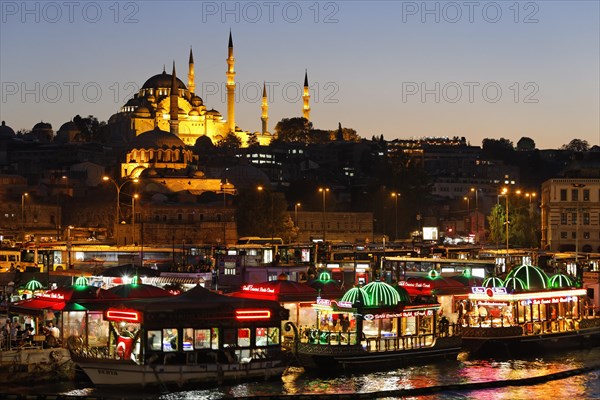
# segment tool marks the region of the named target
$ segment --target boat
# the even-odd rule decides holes
[[[549,277],[540,269],[534,266],[522,266],[513,270],[504,281],[494,277],[496,286],[473,287],[468,297],[467,310],[461,317],[463,341],[466,349],[474,353],[488,354],[493,353],[515,354],[550,350],[556,348],[566,348],[596,344],[600,338],[600,316],[592,305],[586,289],[575,287],[570,276],[559,274]]]
[[[280,377],[287,366],[286,358],[281,349],[281,321],[289,317],[288,312],[276,302],[265,300],[241,299],[215,293],[199,285],[177,296],[156,299],[136,299],[123,301],[119,306],[107,308],[104,312],[105,327],[108,339],[104,346],[92,348],[88,346],[71,347],[71,358],[86,374],[95,386],[123,386],[132,387],[158,386],[163,388],[195,385],[202,386],[215,386],[220,384]]]
[[[395,287],[380,281],[374,281],[362,287],[355,287],[347,291],[340,300],[317,299],[313,306],[315,325],[298,327],[288,323],[285,328],[295,332],[295,343],[293,351],[300,365],[307,369],[331,373],[337,372],[370,371],[401,367],[406,365],[445,359],[456,360],[461,348],[461,339],[459,326],[452,324],[445,318],[439,318],[440,304],[432,302],[412,302],[406,290],[399,286]]]

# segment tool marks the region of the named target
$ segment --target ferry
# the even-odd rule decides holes
[[[294,330],[296,339],[293,351],[300,364],[305,368],[329,372],[344,372],[378,370],[403,366],[438,359],[447,359],[456,360],[458,354],[461,350],[460,326],[452,324],[445,318],[439,318],[440,304],[423,302],[412,304],[408,293],[401,287],[395,287],[380,281],[374,281],[362,287],[355,287],[346,292],[340,300],[317,299],[313,306],[314,316],[314,325],[297,327],[290,324],[285,329]]]
[[[537,351],[578,346],[586,346],[597,343],[600,338],[600,314],[593,305],[586,289],[575,287],[570,276],[559,274],[549,277],[539,267],[523,265],[513,269],[504,280],[494,277],[485,282],[485,286],[472,288],[460,318],[465,348],[474,353],[492,353],[501,352],[510,354],[525,351]]]
[[[216,293],[199,285],[180,295],[157,299],[142,299],[124,301],[117,307],[109,307],[104,312],[107,341],[103,347],[71,346],[71,357],[96,386],[122,386],[133,387],[158,386],[164,389],[173,386],[181,387],[190,385],[215,386],[220,384],[280,377],[287,366],[284,354],[281,350],[281,321],[289,318],[288,311],[274,301],[235,298]]]

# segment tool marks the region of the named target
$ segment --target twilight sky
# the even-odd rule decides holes
[[[575,138],[587,140],[590,145],[600,145],[600,1],[581,1],[257,1],[231,2],[213,1],[0,1],[0,118],[15,130],[32,128],[38,121],[50,122],[55,130],[77,114],[108,120],[147,79],[175,61],[179,78],[187,84],[187,63],[190,45],[194,51],[196,88],[208,109],[215,108],[226,116],[224,85],[229,28],[233,33],[239,99],[236,104],[236,124],[246,131],[260,130],[260,91],[265,80],[269,88],[269,125],[271,132],[279,119],[301,115],[300,87],[307,67],[311,89],[311,119],[316,128],[335,129],[338,123],[356,129],[361,137],[383,134],[386,139],[432,136],[464,136],[472,145],[480,145],[484,138],[508,138],[515,144],[523,136],[531,137],[540,149],[557,148]]]

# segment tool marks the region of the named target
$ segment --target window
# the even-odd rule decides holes
[[[571,192],[571,200],[574,201],[578,201],[579,199],[579,195],[578,197],[579,190],[577,189],[572,189]]]
[[[194,348],[197,349],[210,349],[211,347],[211,330],[209,329],[196,329],[195,331]]]
[[[571,217],[572,222],[570,222],[574,225],[578,224],[577,223],[577,213],[572,213]]]
[[[590,239],[590,232],[583,232],[583,238],[586,239]]]
[[[168,352],[173,352],[178,350],[178,332],[176,328],[171,328],[167,329],[163,329],[163,351]]]
[[[567,239],[567,232],[560,232],[560,235],[561,239]]]
[[[194,347],[193,348],[194,336],[194,332],[193,328],[184,328],[183,331],[183,351],[192,351]]]
[[[560,192],[560,200],[563,201],[567,201],[567,190],[565,189],[561,189]]]
[[[249,328],[238,328],[238,334],[237,345],[240,347],[250,347],[251,341],[250,334],[251,332]]]
[[[562,225],[566,225],[567,223],[567,213],[561,213],[561,223]]]
[[[583,213],[583,224],[585,225],[589,225],[590,223],[590,214],[588,213]]]
[[[571,232],[571,237],[572,239],[576,239],[577,237],[577,232]]]
[[[151,330],[147,332],[147,346],[149,350],[151,350],[160,351],[161,349],[162,335],[160,330]]]
[[[589,189],[584,189],[583,192],[583,201],[589,201],[590,199],[590,193]]]

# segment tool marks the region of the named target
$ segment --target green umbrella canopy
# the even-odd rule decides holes
[[[510,277],[505,280],[504,285],[507,289],[508,288],[515,290],[527,290],[528,288],[525,282],[521,279],[517,277]]]
[[[498,277],[489,277],[484,280],[482,285],[485,287],[504,287],[504,283],[502,279]]]
[[[572,287],[574,286],[573,281],[571,278],[566,275],[560,273],[553,276],[548,279],[548,286],[555,289],[558,288],[565,288]]]
[[[382,306],[393,307],[397,305],[400,301],[400,295],[398,291],[393,287],[385,282],[377,281],[373,281],[363,287],[363,289],[369,296],[373,306]]]
[[[371,299],[369,295],[363,288],[359,287],[353,287],[346,292],[342,297],[341,301],[346,301],[354,304],[359,300],[363,306],[373,306]]]
[[[548,277],[545,272],[538,267],[530,265],[522,265],[512,269],[510,273],[507,276],[507,280],[514,277],[519,279],[523,281],[525,285],[524,289],[531,290],[541,290],[547,288]]]
[[[34,291],[39,290],[43,288],[43,285],[38,281],[34,279],[32,279],[26,284],[25,289],[33,292]]]

